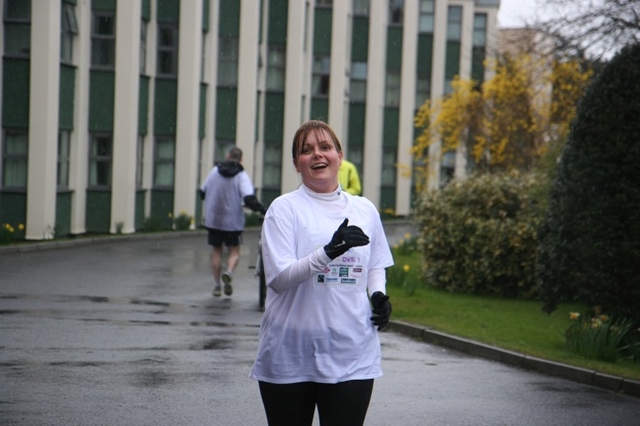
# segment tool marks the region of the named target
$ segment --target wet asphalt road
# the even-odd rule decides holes
[[[60,249],[15,253],[0,253],[0,425],[266,425],[256,381],[247,378],[255,355],[261,312],[258,308],[257,282],[252,268],[256,255],[257,230],[246,230],[232,298],[213,299],[208,248],[204,234],[177,238],[137,239]],[[376,381],[366,425],[421,425],[575,425],[619,426],[640,424],[640,399],[467,356],[390,332],[381,332],[384,376]],[[401,227],[389,229],[390,241],[396,241],[407,231]]]

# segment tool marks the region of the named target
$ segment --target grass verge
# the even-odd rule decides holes
[[[615,362],[607,362],[585,359],[572,354],[566,346],[564,334],[570,323],[569,312],[585,312],[585,306],[578,304],[561,304],[556,311],[549,315],[542,311],[540,302],[534,301],[449,293],[419,284],[420,258],[418,254],[406,255],[394,253],[396,265],[402,266],[407,265],[406,280],[402,282],[394,281],[391,276],[386,288],[393,305],[392,318],[429,328],[520,353],[630,379],[640,380],[640,363],[635,363],[629,360],[619,360]]]

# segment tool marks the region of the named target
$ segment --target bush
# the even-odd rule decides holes
[[[633,325],[632,320],[615,320],[603,314],[597,315],[581,315],[575,312],[571,314],[571,324],[565,333],[567,345],[572,352],[589,359],[595,359],[607,362],[615,362],[623,353],[624,348],[623,345]]]
[[[513,172],[508,174],[484,175],[473,175],[463,180],[454,181],[442,190],[425,193],[416,208],[416,221],[419,225],[424,260],[423,273],[428,284],[445,290],[463,293],[529,298],[535,297],[534,271],[537,228],[540,221],[535,202],[531,195],[537,184],[534,173],[523,175]]]
[[[603,70],[588,89],[578,108],[577,116],[560,160],[552,187],[547,211],[540,231],[539,252],[536,271],[540,294],[547,312],[552,312],[560,302],[577,300],[591,306],[599,305],[605,311],[618,318],[640,319],[640,182],[640,127],[638,123],[640,111],[640,44],[624,48]]]
[[[0,226],[0,245],[6,245],[11,244],[17,241],[24,239],[24,234],[25,228],[23,224],[20,224],[16,226],[8,223],[2,223]]]

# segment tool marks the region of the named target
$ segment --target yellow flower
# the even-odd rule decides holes
[[[410,240],[411,239],[411,235],[409,233],[405,233],[404,237],[406,240]]]
[[[403,269],[404,272],[407,273],[409,272],[410,268],[410,267],[408,264],[404,264]]]
[[[603,322],[607,321],[610,318],[605,314],[603,314],[599,316],[599,319]]]
[[[168,215],[169,218],[172,218],[173,216],[171,212],[169,212]]]
[[[24,224],[19,224],[18,227],[19,230],[22,231],[26,228],[25,227]]]
[[[572,320],[576,320],[580,317],[580,313],[576,312],[571,312],[570,315],[570,319]]]

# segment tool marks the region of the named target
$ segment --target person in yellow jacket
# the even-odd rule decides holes
[[[362,190],[361,183],[358,172],[356,166],[352,163],[348,161],[343,158],[340,166],[338,174],[339,182],[343,190],[353,195],[361,195]]]

